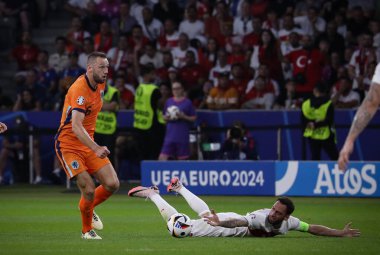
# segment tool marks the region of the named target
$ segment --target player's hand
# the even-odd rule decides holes
[[[346,141],[343,147],[340,152],[338,160],[338,165],[340,170],[342,171],[346,171],[348,162],[349,162],[349,157],[351,154],[353,150],[353,143],[349,141]]]
[[[213,209],[211,209],[211,214],[208,216],[204,216],[204,221],[207,221],[205,222],[212,226],[220,226],[220,221],[217,215]]]
[[[103,158],[107,157],[110,153],[110,152],[106,146],[99,146],[95,151],[95,152],[97,156],[98,157],[103,159]]]
[[[2,133],[6,131],[7,129],[7,127],[4,123],[0,122],[0,133]]]
[[[359,229],[351,229],[351,226],[352,222],[350,222],[346,224],[343,230],[343,235],[341,236],[346,237],[359,237],[361,233],[360,233]]]

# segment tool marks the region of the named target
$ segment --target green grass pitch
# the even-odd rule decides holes
[[[129,198],[124,192],[120,192],[98,207],[96,211],[101,217],[104,224],[104,230],[97,232],[104,239],[100,241],[90,240],[81,240],[80,235],[81,223],[78,208],[79,193],[64,192],[64,187],[34,186],[16,186],[0,187],[0,255],[23,254],[62,254],[66,255],[85,254],[105,254],[109,255],[126,254],[206,254],[210,255],[217,254],[325,254],[380,254],[380,234],[379,229],[380,199],[336,198],[293,198],[296,205],[296,209],[293,215],[309,223],[321,224],[337,228],[342,228],[346,222],[353,221],[353,228],[359,228],[363,235],[359,238],[337,238],[317,237],[304,233],[292,232],[287,235],[268,238],[193,238],[176,239],[170,236],[166,229],[166,225],[152,202],[137,198]],[[218,212],[233,211],[242,214],[258,209],[270,207],[274,203],[275,197],[223,196],[201,196],[207,203]],[[179,211],[187,214],[192,218],[197,217],[180,196],[169,195],[164,198]]]

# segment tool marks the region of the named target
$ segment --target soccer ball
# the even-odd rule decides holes
[[[167,112],[166,113],[168,117],[172,120],[174,120],[178,119],[178,114],[180,111],[178,107],[179,106],[173,105],[172,105],[167,108]]]
[[[170,234],[174,237],[181,238],[185,237],[189,235],[192,229],[192,226],[190,222],[190,218],[186,215],[182,213],[176,213],[170,217],[167,223],[167,227],[168,229]]]

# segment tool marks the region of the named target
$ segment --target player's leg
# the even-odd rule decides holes
[[[113,167],[110,163],[108,163],[100,168],[99,170],[93,173],[93,174],[100,183],[101,185],[98,186],[95,191],[94,202],[94,207],[103,202],[107,199],[115,192],[119,189],[120,184],[116,173]]]
[[[183,196],[191,208],[201,217],[205,216],[210,214],[210,210],[207,204],[201,199],[190,191],[185,187],[183,185],[178,178],[179,177],[173,177],[170,184],[168,185],[167,189],[168,193],[173,191],[178,193]]]
[[[145,187],[139,186],[132,189],[128,192],[128,196],[135,197],[148,198],[155,204],[164,220],[167,221],[173,214],[177,213],[177,210],[168,203],[159,195],[159,190],[155,187]]]
[[[82,232],[83,234],[88,232],[92,230],[92,226],[93,206],[95,189],[95,185],[90,174],[88,172],[84,171],[76,175],[76,179],[77,185],[81,192],[81,198],[79,202],[79,208],[81,212],[82,220]]]

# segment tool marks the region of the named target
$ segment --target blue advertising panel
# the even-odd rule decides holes
[[[179,177],[183,184],[189,188],[194,193],[198,195],[274,195],[275,172],[274,168],[275,164],[271,162],[243,161],[172,161],[165,162],[150,161],[142,161],[141,182],[143,186],[149,186],[154,185],[158,186],[162,194],[166,194],[166,188],[172,177]]]
[[[276,195],[299,196],[339,196],[362,197],[380,197],[380,191],[378,187],[380,183],[380,162],[350,162],[348,170],[344,173],[338,169],[336,162],[318,162],[296,161],[276,162]]]

